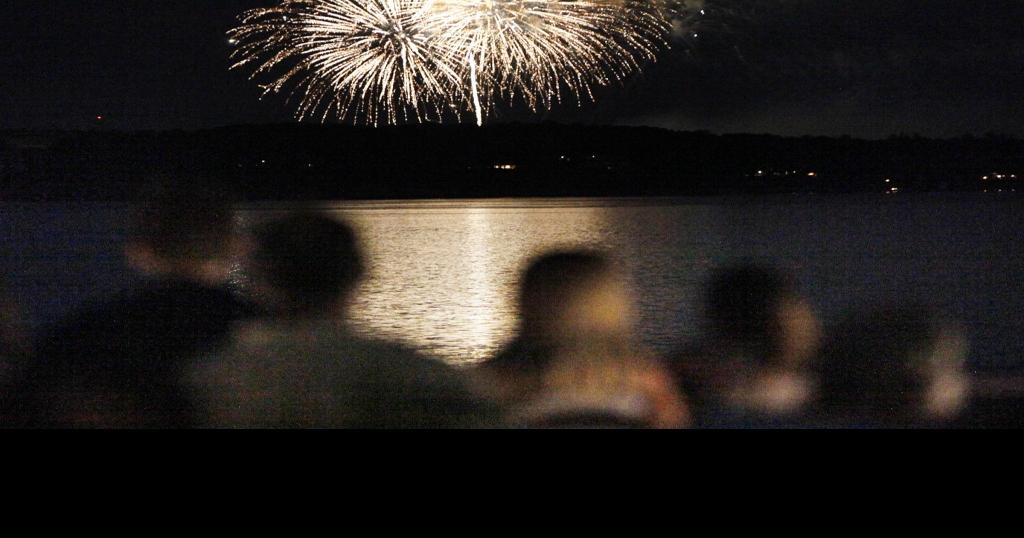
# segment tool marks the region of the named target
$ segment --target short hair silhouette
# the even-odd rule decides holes
[[[354,230],[345,223],[314,213],[300,212],[262,225],[254,232],[257,244],[254,260],[257,269],[268,285],[284,295],[294,308],[318,308],[332,304],[352,289],[365,270]]]
[[[230,197],[222,192],[203,185],[198,180],[190,179],[175,181],[163,179],[150,184],[142,194],[136,208],[129,233],[129,241],[147,246],[154,254],[169,260],[197,260],[221,257],[229,253],[233,231],[233,213]]]
[[[757,357],[766,358],[774,356],[779,350],[778,312],[784,300],[797,295],[797,287],[794,279],[785,273],[767,266],[747,263],[721,269],[714,273],[707,291],[705,302],[707,319],[711,333],[716,339],[728,341],[740,346]]]
[[[628,350],[633,338],[631,297],[613,262],[602,253],[589,250],[553,251],[534,259],[523,273],[519,285],[519,335],[483,366],[486,388],[498,400],[511,405],[522,403],[537,395],[542,386],[542,376],[556,357],[585,348],[590,349],[612,342],[620,343]]]
[[[850,316],[837,326],[833,336],[823,348],[815,365],[820,391],[820,410],[824,419],[849,418],[887,423],[910,423],[921,418],[931,368],[958,365],[950,364],[934,364],[942,337],[955,326],[929,309],[915,306],[883,308]],[[946,360],[963,359],[946,356]]]
[[[577,250],[550,253],[535,259],[529,266],[523,275],[520,285],[519,304],[523,331],[533,336],[544,334],[548,331],[559,310],[570,304],[580,295],[611,274],[613,268],[611,262],[601,253],[588,250]]]

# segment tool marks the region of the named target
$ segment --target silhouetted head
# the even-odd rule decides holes
[[[823,348],[816,367],[819,380],[820,410],[823,419],[872,424],[909,425],[952,418],[958,413],[966,402],[968,382],[963,370],[966,353],[966,341],[959,327],[926,309],[911,307],[897,307],[877,310],[851,317],[837,327],[834,335]]]
[[[219,283],[227,278],[230,271],[232,256],[236,247],[232,207],[228,196],[201,185],[196,179],[177,182],[167,181],[155,185],[143,196],[136,209],[130,227],[126,252],[130,264],[139,271],[150,276],[182,278],[213,283]]]
[[[329,311],[338,313],[363,273],[363,262],[354,231],[346,224],[321,215],[310,213],[298,213],[261,225],[255,232],[256,250],[253,259],[253,271],[257,280],[264,289],[263,294],[269,301],[271,310],[284,314],[321,314]]]
[[[775,269],[756,265],[740,265],[718,271],[712,278],[706,297],[706,314],[712,339],[720,346],[737,349],[764,366],[779,368],[795,368],[800,366],[816,352],[820,339],[819,323],[811,305],[800,293],[793,278]]]
[[[530,397],[539,390],[541,377],[555,354],[581,346],[614,341],[631,341],[633,334],[633,310],[631,294],[614,265],[602,254],[589,251],[551,252],[534,260],[521,277],[519,297],[520,319],[519,335],[512,345],[486,363],[483,373],[482,390],[501,402],[520,402]]]
[[[586,339],[596,337],[629,337],[633,329],[633,313],[632,297],[623,279],[610,260],[600,253],[585,251],[548,253],[534,261],[522,276],[519,301],[523,338],[559,342],[569,339]]]

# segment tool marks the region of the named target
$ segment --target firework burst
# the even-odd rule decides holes
[[[232,68],[255,65],[253,78],[275,74],[272,82],[263,86],[267,93],[280,93],[290,88],[289,97],[299,99],[297,116],[302,119],[317,113],[323,121],[332,116],[343,120],[351,116],[358,121],[396,123],[413,119],[420,121],[432,113],[437,114],[451,102],[458,66],[446,64],[442,53],[445,44],[434,39],[428,29],[428,4],[421,0],[287,0],[277,7],[249,11],[241,16],[241,25],[230,32],[230,38],[239,45],[233,56],[237,61]]]
[[[658,16],[658,2],[611,0],[440,0],[435,4],[435,13],[442,13],[445,40],[456,56],[448,59],[454,64],[462,64],[461,79],[469,81],[478,123],[498,100],[511,102],[521,97],[532,110],[545,109],[562,102],[567,91],[578,103],[593,99],[593,88],[622,80],[639,69],[641,60],[654,60],[657,48],[666,45],[664,36],[670,31],[670,20]]]
[[[665,3],[658,0],[287,0],[275,7],[243,13],[240,26],[229,33],[232,42],[237,43],[235,68],[255,66],[252,78],[269,77],[273,80],[263,86],[268,93],[288,92],[289,98],[299,99],[297,117],[349,118],[374,124],[419,121],[472,111],[480,124],[498,102],[513,103],[520,100],[536,111],[562,103],[567,95],[579,103],[593,99],[593,88],[626,79],[664,48],[673,26]]]

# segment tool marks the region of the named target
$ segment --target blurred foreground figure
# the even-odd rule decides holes
[[[256,233],[257,246],[252,265],[253,278],[270,314],[268,319],[245,324],[235,332],[233,345],[219,356],[199,362],[191,377],[206,426],[252,428],[426,428],[479,426],[486,417],[480,400],[470,393],[459,372],[396,344],[368,340],[352,334],[345,322],[349,300],[364,269],[354,232],[345,224],[314,214],[296,214],[262,226]]]
[[[964,371],[967,348],[965,337],[959,327],[924,309],[906,307],[880,310],[852,317],[837,328],[834,336],[823,349],[815,368],[820,382],[820,393],[814,424],[827,427],[930,427],[951,424],[966,406],[969,392],[969,381]]]
[[[813,384],[806,366],[819,348],[821,337],[820,323],[809,301],[800,294],[792,278],[772,268],[753,265],[741,265],[720,270],[713,276],[706,294],[706,333],[704,339],[678,356],[676,366],[684,393],[692,398],[698,427],[767,427],[791,425],[800,419],[813,395]]]
[[[0,358],[5,358],[13,360],[23,358],[29,354],[30,343],[24,328],[20,309],[13,299],[5,291],[3,282],[0,280]],[[11,362],[2,362],[7,366]]]
[[[511,411],[511,421],[519,426],[556,427],[676,427],[686,424],[686,409],[661,366],[634,344],[634,310],[631,294],[621,276],[609,260],[599,253],[578,251],[553,253],[535,260],[523,275],[520,290],[520,325],[517,338],[493,359],[479,368],[478,380],[494,399]]]
[[[494,398],[505,404],[515,404],[531,397],[541,388],[541,378],[557,352],[563,351],[568,345],[595,341],[628,340],[632,337],[634,313],[629,292],[608,260],[602,254],[586,251],[550,253],[532,262],[522,276],[518,300],[520,321],[516,338],[494,357],[479,367],[480,378]]]
[[[620,342],[598,340],[567,345],[554,352],[548,366],[540,376],[539,388],[532,398],[511,408],[509,422],[514,425],[531,428],[606,428],[613,429],[678,428],[690,426],[689,410],[674,385],[672,376],[656,358],[639,353],[632,345]]]
[[[231,206],[225,198],[193,184],[166,184],[137,208],[125,249],[130,266],[146,278],[146,284],[136,292],[82,309],[47,331],[37,344],[35,356],[19,374],[14,425],[32,427],[187,427],[193,424],[193,412],[181,387],[185,363],[197,354],[210,351],[226,337],[234,321],[251,313],[251,309],[226,288],[236,245]]]
[[[8,401],[12,388],[14,373],[17,368],[21,367],[30,354],[29,349],[29,341],[22,328],[22,322],[19,308],[5,293],[2,282],[0,282],[0,425],[6,424],[10,418],[4,415],[11,409],[11,405]]]

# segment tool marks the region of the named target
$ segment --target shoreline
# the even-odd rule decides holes
[[[357,210],[434,209],[478,207],[482,209],[509,209],[632,207],[667,207],[711,205],[725,203],[739,205],[835,203],[879,202],[887,204],[925,200],[977,200],[1012,202],[1024,198],[1024,193],[1007,192],[997,193],[940,191],[936,192],[911,192],[895,194],[871,193],[809,193],[765,194],[761,193],[679,196],[567,196],[431,198],[394,198],[282,200],[249,200],[236,203],[235,208],[240,211],[266,211],[300,209],[323,210]],[[11,207],[106,207],[129,206],[134,203],[131,199],[108,200],[44,200],[0,199],[0,205]]]

